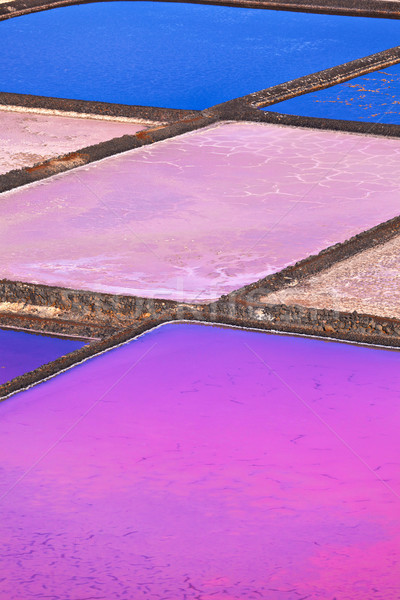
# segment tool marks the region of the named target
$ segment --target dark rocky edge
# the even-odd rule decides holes
[[[0,326],[36,331],[39,330],[54,333],[61,333],[65,335],[76,335],[86,338],[105,338],[135,322],[151,317],[158,317],[161,313],[177,308],[178,303],[170,300],[146,298],[134,296],[117,295],[28,283],[6,280],[0,280]],[[16,312],[2,308],[2,303],[8,303],[18,307]],[[54,316],[49,318],[45,315],[49,308],[54,312]]]
[[[307,308],[296,306],[269,304],[253,302],[237,298],[235,304],[229,303],[224,306],[219,306],[223,318],[218,319],[218,313],[216,313],[216,321],[248,328],[261,329],[277,333],[289,333],[320,337],[340,341],[354,342],[362,344],[398,348],[400,347],[400,320],[387,318],[364,314],[343,312],[323,309]]]
[[[242,327],[278,333],[304,334],[304,335],[397,348],[400,347],[400,321],[353,313],[345,313],[280,305],[265,305],[261,306],[247,302],[230,302],[224,300],[208,305],[188,305],[180,304],[173,308],[166,308],[157,315],[144,316],[132,324],[105,338],[83,347],[69,354],[18,377],[0,386],[0,400],[4,400],[14,394],[46,380],[86,360],[118,346],[166,322],[175,322],[190,321]]]
[[[47,317],[42,317],[11,312],[0,313],[0,329],[8,329],[58,337],[66,337],[72,339],[80,339],[86,341],[91,341],[104,338],[115,333],[116,328],[109,325],[100,323],[94,324],[80,320]]]
[[[102,117],[135,119],[158,123],[166,123],[176,121],[186,117],[192,117],[197,115],[199,111],[192,111],[180,109],[172,109],[156,107],[128,105],[102,102],[48,97],[4,92],[0,92],[0,106],[9,107],[20,107],[34,110],[41,109]]]

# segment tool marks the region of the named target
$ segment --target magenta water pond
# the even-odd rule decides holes
[[[85,343],[80,341],[33,334],[19,331],[3,330],[0,329],[0,385],[18,376],[35,369],[43,365],[75,350],[81,347]]]
[[[1,474],[0,482],[2,559],[1,600],[42,599],[82,600],[88,598],[235,600],[263,598],[270,600],[357,600],[398,598],[398,562],[400,558],[400,443],[399,352],[193,324],[169,324],[0,404]]]

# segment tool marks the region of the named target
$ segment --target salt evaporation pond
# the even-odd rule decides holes
[[[84,343],[80,341],[64,339],[22,332],[6,330],[0,329],[0,385],[13,378],[35,369],[41,366],[81,347]]]
[[[21,112],[0,109],[0,175],[14,169],[32,166],[37,163],[102,142],[125,135],[132,135],[145,128],[145,125],[133,122],[122,122],[89,118],[77,118],[28,112]]]
[[[108,2],[99,4],[64,7],[10,19],[0,23],[0,54],[3,62],[0,77],[0,91],[120,103],[192,109],[200,109],[301,76],[398,45],[398,23],[394,20],[296,13],[217,6],[154,2]]]
[[[109,293],[164,298],[194,302],[213,300],[370,228],[398,215],[400,176],[399,168],[400,141],[338,132],[312,130],[254,123],[223,123],[158,143],[120,154],[4,194],[0,207],[0,278]]]
[[[1,599],[61,598],[65,600],[95,598],[246,600],[253,598],[284,600],[300,598],[354,600],[398,597],[400,466],[399,352],[191,324],[169,324],[0,404],[0,422],[2,478],[0,482],[2,559]]]
[[[296,97],[273,105],[264,110],[303,116],[345,120],[376,122],[390,124],[400,124],[400,65],[396,65],[385,70],[372,73],[326,89]]]

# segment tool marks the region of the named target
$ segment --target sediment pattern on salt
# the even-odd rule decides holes
[[[27,112],[0,110],[0,173],[5,173],[11,170],[32,166],[45,160],[82,149],[82,148],[128,134],[133,135],[147,126],[142,124],[92,119],[94,118],[76,118]],[[79,157],[77,157],[77,164],[79,164]]]
[[[351,312],[356,311],[360,313],[400,319],[400,235],[390,241],[360,253],[346,260],[340,262],[325,271],[302,282],[297,285],[263,297],[264,301],[268,303],[280,303]]]
[[[122,154],[2,195],[0,209],[0,250],[2,258],[0,277],[80,289],[194,301],[211,300],[271,273],[397,215],[398,205],[400,141],[337,132],[315,131],[251,123],[226,123]]]

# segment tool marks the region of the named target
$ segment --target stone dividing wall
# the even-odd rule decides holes
[[[273,305],[262,306],[246,304],[241,305],[222,301],[208,306],[187,306],[181,305],[172,310],[166,308],[157,315],[141,316],[136,322],[100,340],[94,342],[35,370],[14,379],[0,386],[0,401],[20,391],[58,374],[90,358],[128,341],[165,322],[195,321],[263,330],[278,333],[302,334],[391,347],[400,347],[400,321],[364,315],[341,313],[332,311]]]
[[[258,288],[247,294],[232,293],[211,304],[187,304],[172,301],[97,293],[6,281],[0,281],[0,323],[4,326],[103,339],[128,327],[156,319],[183,320],[202,320],[233,325],[267,328],[273,330],[306,332],[312,335],[329,335],[339,339],[360,340],[362,336],[379,336],[381,340],[370,343],[381,343],[387,336],[395,338],[400,335],[400,322],[394,319],[329,310],[271,304],[257,301],[257,297],[265,293],[265,288]]]
[[[103,338],[114,333],[132,323],[176,307],[176,302],[165,300],[156,300],[131,296],[122,296],[56,287],[4,280],[0,280],[0,326],[15,327],[84,337]]]
[[[320,71],[303,76],[229,101],[211,108],[204,112],[218,110],[231,112],[235,107],[244,106],[251,108],[261,108],[276,104],[297,96],[333,86],[380,69],[392,66],[400,61],[400,46],[392,48],[360,58]]]
[[[294,305],[290,306],[281,304],[261,304],[238,301],[235,307],[235,317],[231,317],[232,322],[246,326],[267,329],[276,332],[296,333],[367,344],[400,347],[400,320],[356,313],[347,313],[333,310],[309,308]]]
[[[17,107],[32,111],[39,110],[45,110],[51,112],[74,113],[102,118],[119,119],[126,119],[153,122],[156,124],[162,124],[181,119],[188,116],[195,116],[199,111],[189,111],[181,109],[171,109],[165,108],[114,104],[103,102],[57,98],[5,92],[0,92],[0,105],[12,108]]]

